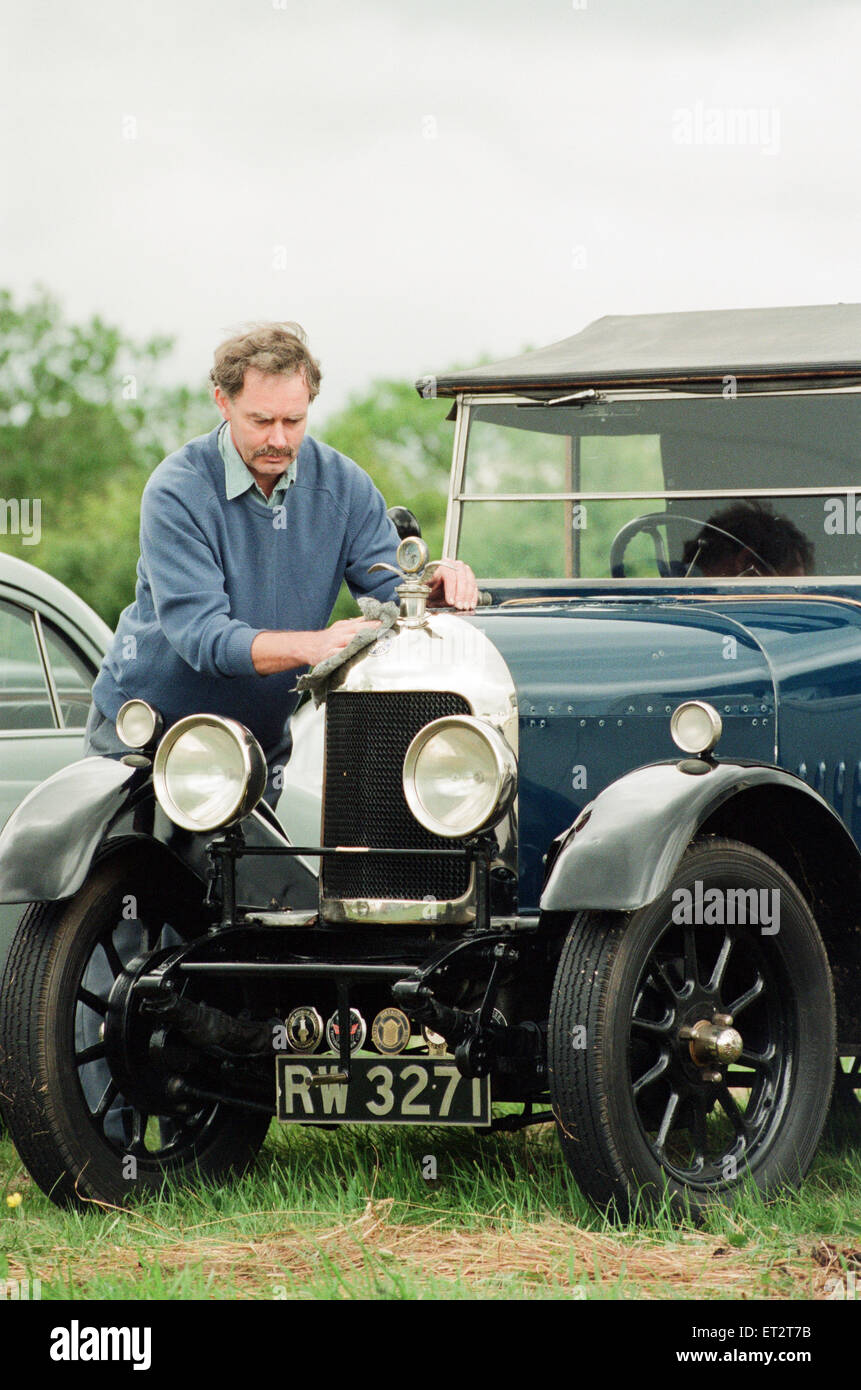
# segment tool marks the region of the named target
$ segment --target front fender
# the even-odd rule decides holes
[[[21,903],[57,900],[71,895],[82,885],[92,859],[103,838],[107,825],[114,819],[143,775],[141,769],[107,757],[93,756],[64,767],[33,789],[12,813],[0,835],[0,903]]]
[[[73,895],[83,885],[96,852],[128,837],[159,844],[204,884],[209,872],[207,848],[213,834],[184,831],[171,822],[155,801],[148,759],[137,766],[97,755],[67,766],[32,790],[13,813],[0,834],[0,904],[56,901]],[[288,902],[293,909],[317,909],[318,882],[307,861],[293,855],[257,857],[248,854],[239,859],[236,878],[237,902],[243,906],[267,908]],[[287,834],[263,804],[241,823],[247,847],[282,847],[290,844]]]
[[[685,761],[650,765],[623,776],[600,793],[585,809],[562,839],[539,901],[542,911],[609,910],[631,911],[648,904],[669,886],[674,871],[690,840],[715,810],[731,798],[754,787],[773,786],[791,789],[794,793],[818,804],[818,814],[829,817],[831,828],[845,839],[847,853],[858,859],[858,852],[842,821],[823,798],[800,779],[777,767],[758,764],[730,763],[698,764],[709,769],[696,775],[686,770]],[[690,769],[700,760],[685,760]]]

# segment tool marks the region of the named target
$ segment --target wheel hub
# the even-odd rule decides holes
[[[743,1041],[740,1033],[733,1026],[732,1015],[716,1012],[710,1020],[702,1018],[679,1029],[679,1039],[688,1042],[691,1059],[699,1069],[712,1068],[714,1063],[726,1066],[738,1061],[743,1049]],[[716,1074],[714,1079],[720,1080],[720,1074]]]
[[[159,1022],[144,1015],[135,994],[135,986],[139,978],[170,953],[163,950],[139,956],[131,960],[115,981],[109,998],[107,1016],[103,1028],[106,1055],[113,1076],[126,1099],[150,1113],[169,1114],[178,1108],[166,1089],[167,1071],[153,1068],[153,1041],[159,1037]]]

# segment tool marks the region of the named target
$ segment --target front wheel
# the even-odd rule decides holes
[[[727,839],[696,842],[683,857],[669,888],[652,903],[628,915],[585,912],[575,918],[559,962],[553,990],[548,1042],[551,1091],[562,1149],[582,1189],[597,1205],[613,1204],[623,1218],[666,1201],[673,1212],[698,1216],[714,1201],[731,1201],[746,1179],[765,1193],[800,1181],[812,1160],[829,1108],[836,1045],[834,996],[826,953],[808,905],[782,868],[757,850]]]
[[[268,1127],[268,1117],[218,1103],[178,1109],[167,1102],[144,1103],[125,1094],[111,1067],[105,1043],[105,1025],[112,986],[134,959],[153,951],[167,949],[200,932],[199,905],[185,895],[180,880],[143,848],[123,849],[97,865],[80,891],[67,901],[32,905],[21,920],[10,949],[0,993],[0,1100],[12,1138],[27,1169],[42,1189],[57,1203],[100,1201],[120,1205],[136,1194],[158,1191],[167,1176],[216,1178],[244,1166],[256,1154]],[[158,1094],[144,1054],[138,1058],[141,1093]]]

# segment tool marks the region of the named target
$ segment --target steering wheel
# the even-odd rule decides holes
[[[645,514],[636,518],[622,526],[613,539],[610,549],[610,568],[612,578],[626,578],[624,563],[625,551],[635,535],[645,532],[651,536],[655,552],[655,560],[659,575],[664,578],[687,577],[674,574],[659,527],[670,522],[680,522],[694,525],[701,530],[707,528],[728,539],[740,548],[748,551],[764,570],[776,575],[776,569],[750,546],[728,531],[710,522],[682,514],[665,512]]]

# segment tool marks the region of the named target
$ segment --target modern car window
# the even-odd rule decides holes
[[[39,656],[31,614],[27,610],[0,600],[0,731],[51,729],[56,727],[43,670]]]
[[[58,697],[64,728],[85,728],[90,704],[90,693],[96,671],[70,641],[43,617],[42,628],[52,674]]]

